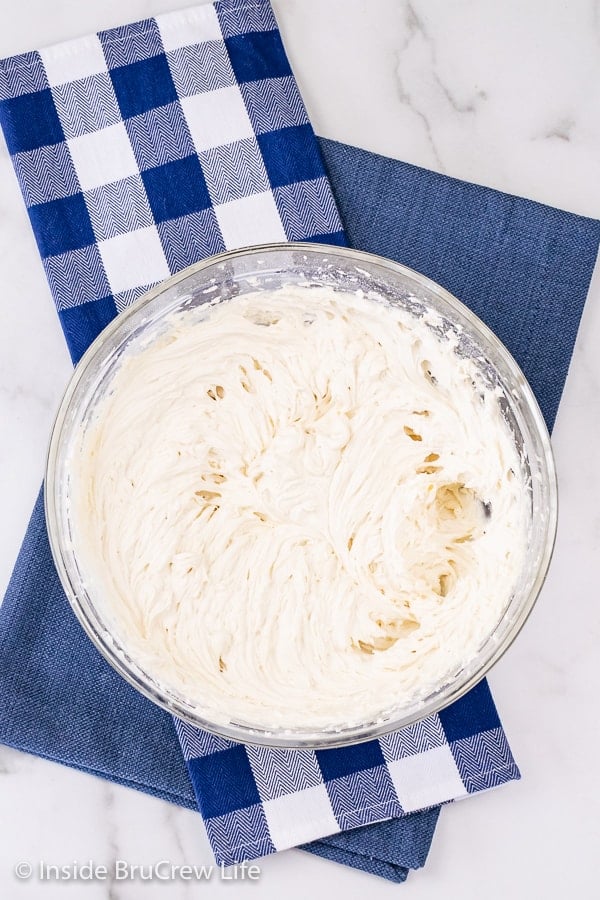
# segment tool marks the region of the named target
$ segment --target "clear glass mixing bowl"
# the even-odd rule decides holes
[[[412,723],[447,706],[475,685],[507,649],[527,619],[544,581],[553,550],[557,520],[557,490],[554,464],[546,426],[528,383],[506,348],[475,315],[439,285],[409,268],[371,254],[315,244],[273,244],[227,252],[194,265],[146,293],[109,324],[84,355],[75,370],[60,407],[50,443],[45,486],[46,517],[53,556],[64,590],[83,628],[109,663],[134,687],[151,700],[191,724],[238,741],[280,747],[334,747],[363,741]],[[287,284],[326,285],[342,291],[374,291],[393,304],[401,304],[417,315],[433,309],[441,318],[440,330],[459,331],[458,353],[475,361],[489,384],[499,388],[499,403],[523,460],[529,495],[530,539],[522,572],[503,616],[474,659],[441,688],[425,698],[382,717],[350,727],[316,731],[299,729],[265,731],[235,721],[213,722],[199,706],[154,679],[151,672],[143,670],[108,623],[100,597],[94,595],[74,549],[69,497],[72,486],[68,454],[79,428],[84,426],[110,387],[112,378],[133,341],[158,331],[165,318],[177,310],[210,302],[224,301],[249,291],[272,290]]]

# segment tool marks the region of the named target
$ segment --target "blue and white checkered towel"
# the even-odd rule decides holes
[[[162,16],[0,62],[0,119],[72,357],[75,361],[110,318],[158,281],[215,252],[261,241],[310,240],[342,244],[346,240],[311,127],[290,68],[271,9],[266,0],[222,0],[216,3]],[[410,728],[355,747],[323,751],[290,751],[245,747],[176,722],[178,734],[216,860],[230,864],[464,796],[519,777],[485,682],[458,703]]]

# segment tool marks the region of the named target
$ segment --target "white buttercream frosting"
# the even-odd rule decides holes
[[[368,297],[319,288],[291,287],[246,295],[207,310],[178,313],[157,338],[127,355],[74,453],[72,479],[75,547],[90,576],[90,588],[100,608],[107,611],[128,654],[154,679],[185,696],[211,717],[271,728],[315,728],[361,722],[428,695],[471,659],[501,618],[523,564],[526,541],[526,491],[519,457],[493,390],[484,387],[472,362],[464,359],[421,318]]]

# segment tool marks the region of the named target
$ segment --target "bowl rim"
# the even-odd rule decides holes
[[[545,581],[555,547],[558,519],[558,488],[556,468],[549,433],[538,403],[528,381],[511,353],[489,327],[469,308],[443,286],[414,269],[383,256],[351,248],[313,242],[274,242],[246,246],[212,255],[159,282],[113,318],[88,347],[77,363],[66,387],[53,423],[47,452],[44,483],[44,508],[50,548],[61,584],[73,611],[87,635],[106,661],[143,696],[188,724],[224,738],[245,744],[286,749],[326,749],[362,743],[407,726],[439,712],[462,697],[485,677],[511,646],[530,615]],[[527,596],[512,619],[512,623],[483,664],[440,698],[434,695],[411,708],[407,715],[393,719],[345,728],[271,730],[232,723],[219,723],[203,719],[164,687],[155,688],[144,681],[142,669],[132,660],[139,671],[132,671],[111,645],[105,641],[82,605],[65,565],[58,528],[56,463],[71,402],[83,377],[107,340],[144,306],[186,279],[208,268],[237,258],[291,250],[344,257],[358,263],[362,261],[383,267],[411,280],[433,293],[468,322],[502,359],[520,392],[542,447],[541,463],[545,472],[548,495],[548,515],[546,532],[536,574]]]

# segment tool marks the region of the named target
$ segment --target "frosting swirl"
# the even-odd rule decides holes
[[[182,694],[216,719],[270,728],[315,728],[361,722],[427,695],[471,659],[502,616],[523,563],[526,540],[525,492],[519,457],[493,391],[483,387],[473,363],[460,357],[424,320],[368,297],[320,288],[291,287],[244,295],[225,304],[175,315],[164,333],[127,355],[73,456],[73,505],[76,549],[90,573],[99,605],[107,609],[127,652],[155,679]]]

